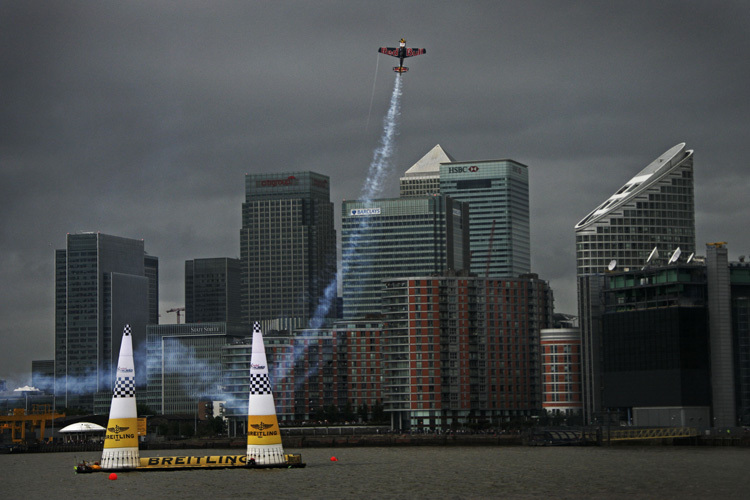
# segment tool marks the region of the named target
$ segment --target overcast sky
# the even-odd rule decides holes
[[[747,155],[743,148],[750,143],[750,4],[742,1],[448,1],[306,2],[74,1],[0,1],[0,212],[2,221],[0,271],[0,377],[15,385],[30,382],[30,360],[54,358],[54,249],[64,248],[67,232],[94,231],[145,240],[146,251],[160,258],[161,323],[176,321],[165,309],[184,304],[184,260],[205,257],[238,257],[245,172],[312,170],[331,177],[332,199],[339,214],[342,198],[357,198],[379,138],[395,75],[391,70],[397,59],[377,54],[377,49],[406,37],[410,47],[427,47],[427,54],[407,61],[401,119],[392,170],[383,197],[398,196],[398,177],[438,143],[459,161],[511,158],[529,166],[532,239],[532,270],[552,284],[558,312],[576,313],[574,225],[656,157],[681,141],[695,151],[696,224],[699,254],[705,242],[727,241],[731,259],[750,252]]]

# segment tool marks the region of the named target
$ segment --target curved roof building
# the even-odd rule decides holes
[[[628,268],[643,267],[655,247],[663,257],[671,256],[678,247],[684,257],[695,251],[695,228],[693,174],[693,151],[685,148],[685,144],[681,143],[671,148],[648,165],[584,218],[575,226],[576,240],[577,272],[578,276],[605,272],[611,262],[615,261],[618,268]]]

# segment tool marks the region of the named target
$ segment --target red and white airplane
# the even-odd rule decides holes
[[[399,47],[382,47],[378,49],[378,52],[395,57],[398,57],[400,61],[399,66],[393,68],[394,71],[398,73],[405,73],[409,69],[403,66],[404,58],[420,55],[426,53],[426,49],[422,48],[406,48],[406,41],[403,37],[399,42]]]

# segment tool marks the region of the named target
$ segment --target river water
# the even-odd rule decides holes
[[[423,447],[286,449],[286,453],[301,453],[307,468],[260,470],[230,469],[182,471],[118,472],[118,480],[110,481],[107,473],[75,474],[73,468],[77,459],[99,460],[100,454],[95,452],[0,455],[0,494],[3,499],[165,499],[169,498],[210,500],[252,497],[258,499],[320,498],[325,499],[463,499],[486,498],[750,498],[750,448],[644,446],[636,447],[483,447]],[[181,450],[177,451],[143,451],[140,456],[235,455],[237,450]]]

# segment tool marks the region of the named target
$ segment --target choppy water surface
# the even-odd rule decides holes
[[[0,455],[0,491],[4,499],[70,499],[148,498],[215,499],[252,497],[258,499],[314,498],[338,499],[355,498],[453,499],[546,497],[553,498],[750,498],[750,449],[696,447],[542,448],[520,447],[409,447],[405,448],[342,448],[285,450],[301,454],[308,467],[302,469],[248,470],[229,469],[184,471],[120,472],[116,481],[108,481],[108,473],[75,475],[73,466],[77,458],[98,459],[97,453],[68,453]],[[190,450],[183,452],[143,452],[141,456],[217,455],[235,454],[236,450]]]

